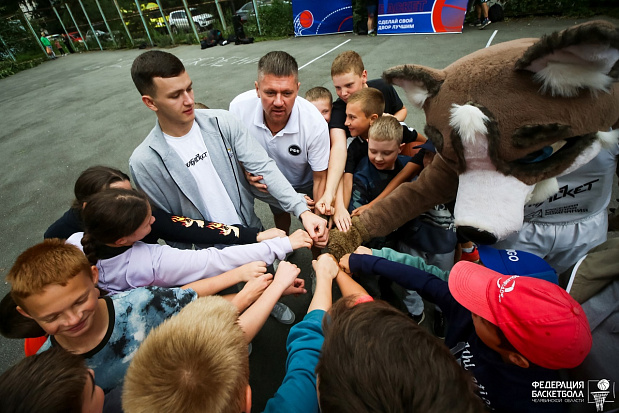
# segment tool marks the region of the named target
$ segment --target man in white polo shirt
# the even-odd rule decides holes
[[[230,104],[229,110],[243,121],[250,133],[261,144],[296,191],[307,195],[314,200],[319,199],[324,191],[329,158],[330,144],[328,126],[315,106],[303,98],[298,96],[299,87],[297,62],[291,55],[282,51],[272,51],[262,57],[258,64],[258,79],[255,83],[255,89],[238,95]],[[271,206],[276,227],[288,232],[291,221],[290,214],[276,207]],[[255,186],[268,192],[268,186],[262,181],[263,177],[248,174],[248,179]]]

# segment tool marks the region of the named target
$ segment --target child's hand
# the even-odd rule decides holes
[[[253,279],[261,276],[267,272],[267,266],[265,262],[261,261],[255,261],[241,266],[237,269],[240,273],[240,277],[241,281],[248,282]]]
[[[279,237],[286,237],[286,232],[277,228],[270,228],[257,234],[257,242],[260,242],[269,239],[271,239]]]
[[[370,202],[369,204],[363,205],[357,208],[352,211],[351,216],[358,216],[362,214],[365,211],[371,208],[372,206],[372,204]]]
[[[300,294],[304,294],[308,291],[304,288],[305,282],[304,280],[300,278],[296,278],[293,282],[293,284],[283,291],[282,296],[288,295],[292,295],[299,296]]]
[[[257,176],[245,171],[245,177],[249,184],[257,189],[261,192],[265,193],[269,193],[267,189],[267,185],[261,182],[259,182],[263,180],[263,176],[259,175]]]
[[[300,273],[300,269],[296,265],[286,261],[281,261],[278,266],[274,279],[274,282],[283,287],[282,290],[286,290],[287,289],[294,284],[295,280]]]
[[[318,212],[323,215],[333,215],[335,211],[333,207],[334,200],[334,196],[331,196],[326,193],[317,201],[315,207]]]
[[[364,246],[359,246],[354,252],[355,254],[366,255],[373,255],[372,251],[373,250]]]
[[[308,233],[305,230],[299,229],[289,236],[289,239],[293,250],[296,250],[300,248],[311,248],[313,244],[312,240]]]
[[[247,305],[250,305],[259,298],[268,286],[272,283],[273,279],[273,274],[267,273],[252,279],[248,281],[238,295],[242,295],[244,300],[247,300]]]
[[[315,213],[315,201],[307,195],[304,195],[304,198],[310,211]]]
[[[312,265],[317,277],[328,277],[329,280],[333,280],[337,275],[339,271],[339,267],[337,262],[334,256],[330,254],[321,254],[317,260],[312,260]]]
[[[351,254],[350,253],[345,255],[340,259],[339,264],[342,270],[348,274],[351,274],[349,263],[349,259]]]
[[[350,228],[352,222],[350,215],[346,209],[342,207],[343,208],[337,208],[332,218],[333,223],[335,223],[336,227],[342,232],[347,232]]]

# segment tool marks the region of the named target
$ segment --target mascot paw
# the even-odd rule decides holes
[[[353,217],[350,229],[346,232],[342,232],[336,229],[332,229],[329,234],[328,250],[339,261],[340,258],[346,254],[354,252],[354,250],[364,242],[370,239],[368,232],[360,221],[358,217]]]

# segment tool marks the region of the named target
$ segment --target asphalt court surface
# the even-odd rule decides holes
[[[66,211],[71,202],[74,182],[80,172],[92,165],[104,164],[128,171],[128,160],[133,150],[154,126],[155,115],[142,104],[130,77],[130,67],[135,57],[144,52],[137,49],[76,54],[48,62],[0,81],[0,163],[3,167],[0,195],[2,219],[0,223],[0,294],[5,295],[9,289],[3,279],[15,259],[23,250],[41,241],[45,229]],[[524,37],[536,37],[586,21],[575,19],[535,18],[490,24],[484,31],[466,26],[462,34],[388,36],[371,37],[348,34],[279,40],[238,46],[230,45],[202,50],[196,45],[165,49],[182,59],[194,83],[195,100],[213,108],[227,109],[229,103],[237,94],[253,88],[258,59],[270,50],[284,50],[295,57],[300,67],[301,96],[313,86],[325,86],[336,96],[330,77],[330,66],[335,56],[343,50],[355,50],[362,56],[370,79],[380,77],[383,70],[399,64],[414,63],[441,69],[461,57],[486,46],[492,36],[492,44]],[[274,393],[283,376],[285,367],[285,341],[289,328],[270,319],[254,342],[251,363],[255,411],[260,411],[266,399]],[[0,373],[23,357],[22,340],[8,340],[0,337]],[[423,131],[424,115],[406,100],[402,89],[397,90],[408,109],[407,124]],[[309,294],[303,297],[288,297],[283,300],[294,309],[298,322],[305,313],[310,300]],[[300,251],[290,259],[301,267],[303,278],[310,279],[310,251]],[[268,207],[258,203],[256,209],[266,228],[273,226]]]

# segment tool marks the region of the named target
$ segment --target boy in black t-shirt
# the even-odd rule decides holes
[[[330,130],[331,146],[328,176],[324,196],[315,204],[320,213],[330,215],[334,213],[334,203],[337,189],[343,173],[346,160],[346,138],[352,136],[346,125],[346,106],[349,99],[354,93],[365,88],[370,87],[377,89],[383,94],[385,105],[383,111],[396,117],[399,121],[403,122],[407,115],[407,110],[398,96],[394,88],[381,79],[367,80],[367,72],[364,68],[363,62],[359,54],[353,51],[346,51],[339,54],[335,59],[331,68],[331,75],[338,98],[333,104],[329,126]]]
[[[348,210],[348,203],[351,197],[353,176],[361,160],[368,157],[368,136],[370,128],[383,114],[384,100],[382,93],[375,88],[365,88],[356,92],[350,97],[346,110],[347,117],[346,124],[354,138],[348,148],[343,178],[338,188],[335,204],[335,208],[333,220],[340,231],[347,231],[350,226],[351,220]],[[402,182],[410,180],[413,174],[420,170],[420,165],[408,163],[399,174],[395,177],[391,181],[375,199],[380,199],[384,197]],[[406,126],[402,126],[405,143],[413,141],[417,138],[417,133],[409,130]]]

